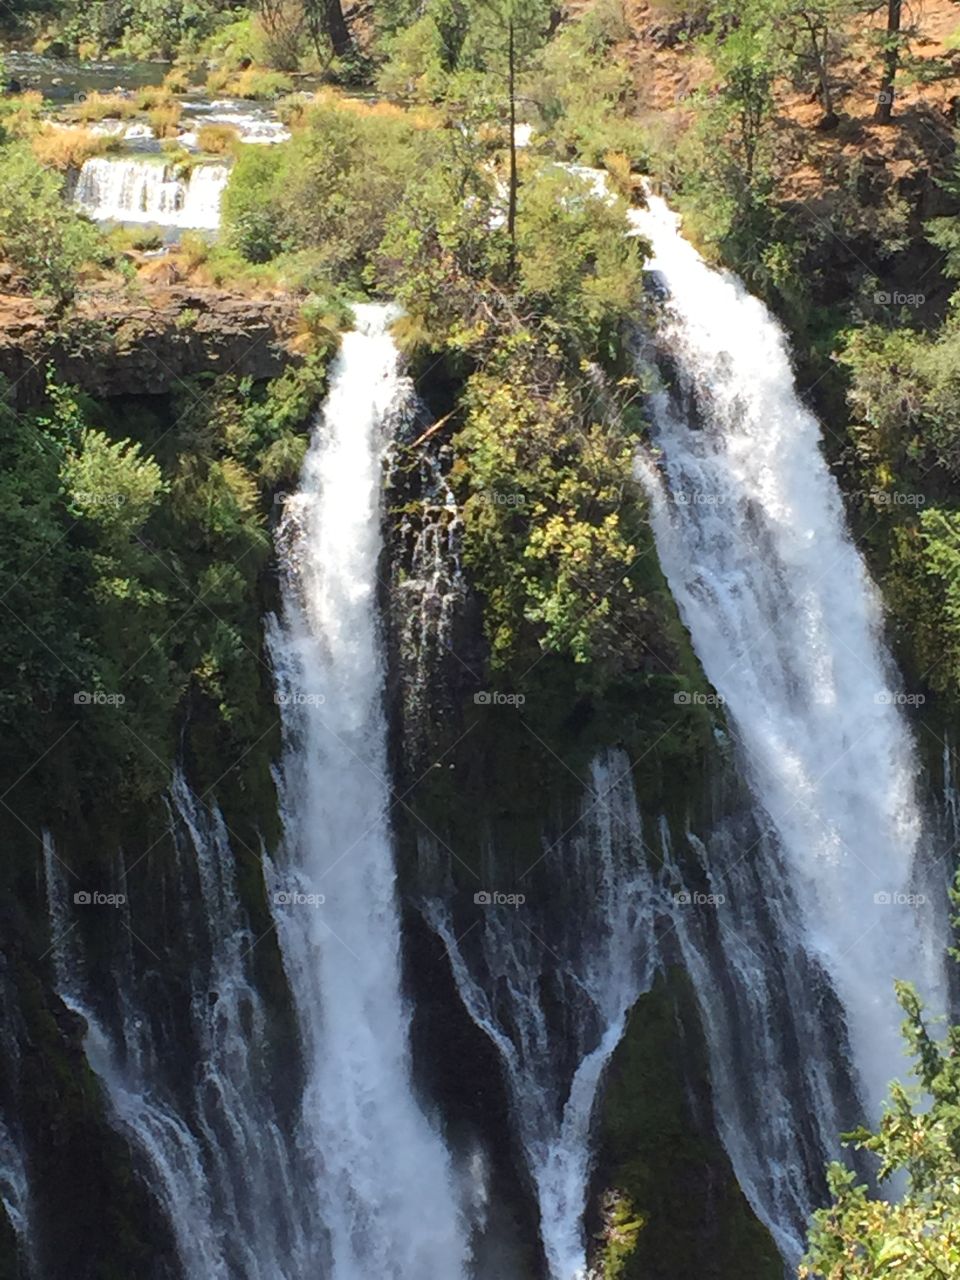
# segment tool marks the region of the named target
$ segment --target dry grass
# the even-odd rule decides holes
[[[85,96],[82,100],[71,105],[64,114],[71,120],[87,123],[97,122],[107,119],[127,119],[136,114],[139,107],[134,99],[112,94],[105,95],[94,92]]]
[[[175,67],[168,72],[164,77],[163,86],[168,93],[177,94],[183,94],[188,92],[190,88],[190,81],[187,73],[183,70]]]
[[[197,144],[201,152],[217,155],[229,153],[235,148],[239,138],[239,130],[232,125],[220,123],[211,123],[201,126],[197,131]]]
[[[319,106],[344,111],[367,118],[402,121],[407,125],[419,129],[434,129],[442,124],[441,114],[429,107],[419,106],[410,108],[383,100],[368,100],[347,95],[332,89],[322,89],[315,96],[314,103]],[[288,114],[292,116],[295,110],[291,109]],[[306,103],[306,109],[312,104]]]
[[[31,139],[31,148],[41,164],[62,171],[80,168],[87,159],[117,149],[119,145],[118,139],[96,134],[82,126],[67,128],[55,128],[46,126]]]
[[[158,139],[175,138],[179,131],[178,127],[182,112],[181,104],[171,100],[148,111],[148,121]]]
[[[165,85],[158,86],[144,86],[136,91],[135,98],[137,109],[146,112],[170,105],[174,102],[174,91]]]
[[[624,152],[606,152],[603,158],[603,165],[607,172],[612,188],[631,203],[637,200],[639,194],[642,190],[641,178],[633,172],[631,162],[628,156]]]

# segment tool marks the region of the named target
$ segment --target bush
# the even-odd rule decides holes
[[[93,92],[88,94],[80,101],[73,104],[65,113],[68,118],[84,122],[97,122],[107,119],[126,119],[136,114],[138,109],[137,104],[134,99],[115,94],[102,94]]]
[[[231,173],[221,204],[222,232],[225,241],[250,263],[264,263],[282,252],[285,246],[284,218],[281,204],[282,178],[288,163],[284,146],[250,147],[243,149]]]
[[[105,241],[96,228],[63,201],[61,179],[51,170],[43,167],[25,144],[17,143],[0,148],[0,254],[22,271],[31,288],[65,303],[74,294],[79,273],[85,264],[106,260]]]
[[[197,145],[202,152],[219,155],[227,153],[235,149],[239,136],[239,132],[233,125],[212,123],[201,126],[197,132]]]
[[[176,137],[182,112],[181,104],[171,101],[149,110],[148,119],[156,137],[160,139]]]
[[[232,172],[223,203],[223,233],[225,241],[252,263],[264,263],[284,252],[310,250],[316,285],[324,274],[329,282],[347,281],[361,285],[365,269],[384,232],[389,213],[398,204],[407,185],[423,167],[419,158],[423,150],[417,128],[402,112],[372,113],[341,110],[335,101],[325,101],[306,110],[303,126],[289,143],[267,148],[244,148]]]
[[[56,128],[48,126],[31,139],[31,149],[41,165],[61,171],[78,170],[88,158],[104,154],[119,147],[120,143],[118,139],[94,133],[84,127],[68,128]]]
[[[229,90],[240,98],[255,100],[270,100],[293,92],[294,83],[289,76],[277,71],[271,71],[250,67],[243,71],[229,83]]]

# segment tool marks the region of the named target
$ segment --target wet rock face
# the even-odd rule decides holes
[[[262,380],[279,376],[287,364],[300,358],[291,346],[299,308],[294,298],[248,298],[236,293],[187,285],[144,285],[138,298],[118,298],[102,291],[90,294],[65,316],[56,317],[37,299],[13,293],[0,293],[0,376],[7,380],[10,402],[21,408],[37,403],[42,395],[48,366],[52,364],[59,378],[97,397],[166,393],[175,388],[179,380],[199,373],[219,373]]]

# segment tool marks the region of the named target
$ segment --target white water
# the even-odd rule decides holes
[[[358,306],[355,331],[347,334],[333,371],[329,399],[307,455],[299,491],[288,503],[279,545],[286,570],[283,623],[273,628],[270,643],[284,725],[285,749],[280,785],[286,837],[273,877],[274,914],[288,979],[298,1009],[307,1077],[300,1125],[314,1157],[314,1185],[329,1238],[331,1280],[457,1280],[465,1274],[467,1252],[450,1161],[442,1138],[413,1095],[409,1046],[409,1012],[401,992],[399,911],[396,897],[383,697],[385,672],[377,608],[377,569],[381,546],[382,466],[391,414],[411,392],[400,376],[386,308]]]
[[[899,686],[882,642],[880,611],[873,586],[846,529],[839,491],[821,455],[818,424],[797,398],[784,335],[764,307],[731,276],[710,270],[678,232],[676,220],[661,200],[651,196],[648,209],[632,214],[636,229],[654,245],[651,269],[660,273],[669,294],[658,343],[676,363],[682,408],[663,390],[653,396],[654,440],[662,452],[658,465],[642,463],[660,558],[709,681],[724,699],[748,780],[782,852],[784,883],[772,877],[762,888],[771,900],[788,902],[806,949],[823,966],[842,1004],[855,1066],[869,1115],[876,1119],[889,1080],[906,1074],[893,979],[912,977],[935,1009],[943,1007],[943,973],[934,935],[937,911],[897,898],[916,892],[916,861],[922,829],[910,731],[898,704]],[[747,847],[741,858],[760,858],[759,849]],[[694,404],[702,422],[697,426],[688,409]]]
[[[30,1242],[30,1188],[26,1165],[21,1144],[4,1122],[0,1121],[0,1203],[22,1249],[29,1256]]]
[[[266,1040],[266,1013],[249,973],[249,955],[254,942],[242,918],[236,893],[234,859],[220,812],[206,809],[177,775],[170,794],[179,861],[178,879],[186,893],[194,883],[201,896],[210,965],[203,962],[204,946],[185,917],[183,942],[190,952],[190,1014],[197,1064],[189,1099],[177,1098],[167,1073],[176,1065],[152,1023],[148,997],[139,988],[133,951],[142,946],[128,907],[78,905],[73,902],[50,839],[45,841],[45,871],[58,993],[87,1023],[84,1047],[88,1061],[103,1087],[115,1125],[138,1152],[151,1189],[166,1214],[186,1280],[299,1280],[317,1266],[316,1229],[309,1200],[301,1195],[297,1151],[288,1149],[258,1064],[261,1044]],[[97,926],[116,942],[113,992],[92,991],[84,970],[80,912],[98,912]],[[113,1035],[95,1007],[98,998],[107,1001],[120,1032]],[[140,958],[149,967],[158,957],[146,952]],[[120,892],[128,890],[121,875]]]
[[[479,906],[479,920],[458,938],[450,916],[434,897],[425,908],[429,921],[445,943],[461,998],[472,1018],[496,1046],[502,1060],[513,1103],[512,1114],[536,1193],[540,1214],[540,1230],[551,1280],[577,1280],[587,1274],[583,1218],[591,1160],[591,1125],[603,1070],[622,1036],[627,1013],[640,994],[649,989],[660,960],[653,927],[663,907],[663,895],[649,868],[629,765],[623,752],[613,751],[594,762],[576,830],[545,854],[544,880],[522,878],[516,892],[526,889],[529,901],[519,906]],[[536,885],[549,884],[550,901],[538,905]],[[540,851],[534,850],[530,862],[540,862]]]
[[[98,221],[153,224],[184,229],[216,230],[220,222],[220,200],[229,175],[229,167],[217,163],[196,165],[186,177],[178,177],[171,165],[133,158],[96,157],[84,161],[73,198],[78,207]]]
[[[229,100],[219,100],[209,103],[188,104],[185,120],[189,128],[178,136],[178,143],[191,149],[197,148],[197,133],[204,124],[225,124],[236,130],[238,141],[254,145],[275,145],[290,139],[291,133],[272,112],[246,104]]]

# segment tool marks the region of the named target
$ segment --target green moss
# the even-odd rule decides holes
[[[626,1033],[611,1062],[601,1118],[599,1169],[607,1194],[603,1244],[599,1252],[605,1280],[675,1280],[681,1276],[696,1276],[701,1280],[781,1280],[784,1266],[765,1228],[756,1219],[741,1192],[715,1132],[703,1130],[691,1111],[690,1094],[708,1080],[708,1066],[692,991],[685,975],[676,969],[659,980],[652,991],[638,1001],[629,1018]]]

